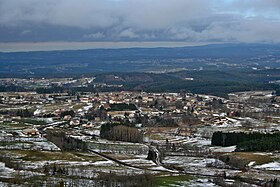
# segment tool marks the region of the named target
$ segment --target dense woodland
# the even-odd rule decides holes
[[[221,146],[231,146],[236,145],[236,151],[273,151],[280,150],[280,133],[274,133],[272,134],[268,133],[266,134],[257,132],[251,133],[239,132],[227,133],[219,132],[215,132],[212,137],[211,143],[212,145]]]
[[[60,148],[65,151],[68,150],[78,150],[87,151],[87,144],[81,140],[74,138],[70,136],[67,136],[65,132],[59,132],[49,131],[47,137],[47,139],[55,144]]]
[[[19,109],[18,111],[17,109],[16,116],[25,117],[29,117],[33,116],[33,112],[27,109]]]
[[[237,144],[236,151],[272,151],[279,151],[280,149],[280,135],[279,135],[275,137],[268,137],[266,138],[264,137],[260,139],[251,140],[243,142]]]
[[[0,84],[0,92],[13,91],[36,91],[39,93],[84,92],[123,91],[121,90],[136,91],[159,92],[180,92],[180,90],[200,94],[207,94],[227,97],[228,93],[241,91],[262,90],[279,90],[279,84],[267,84],[271,81],[276,81],[280,79],[280,75],[279,64],[276,59],[280,56],[279,45],[257,44],[223,44],[219,45],[211,45],[191,47],[167,48],[151,48],[115,49],[100,49],[68,51],[59,51],[16,53],[0,53],[0,77],[7,78],[23,78],[84,77],[96,77],[95,82],[97,85],[88,85],[87,87],[71,86],[68,85],[61,87],[54,85],[50,87],[39,88],[35,86],[26,88],[12,82],[8,84]],[[122,87],[104,86],[104,83],[110,85],[122,85]],[[193,78],[193,81],[186,80],[186,78]],[[74,68],[67,68],[70,64]]]
[[[103,124],[101,127],[100,133],[100,137],[103,138],[110,140],[119,141],[123,141],[130,142],[139,143],[143,141],[143,134],[137,128],[122,124],[116,123],[106,123],[108,124]]]
[[[55,93],[68,93],[74,95],[79,92],[93,92],[128,91],[164,92],[179,92],[183,90],[186,92],[190,92],[200,94],[206,94],[227,97],[227,94],[233,92],[259,90],[279,90],[275,92],[279,94],[280,85],[274,84],[268,84],[269,81],[274,81],[280,79],[280,70],[265,70],[253,71],[247,69],[243,70],[237,69],[239,70],[203,70],[199,71],[195,70],[187,70],[171,73],[164,73],[160,74],[139,72],[135,73],[124,73],[120,72],[116,73],[88,74],[87,76],[96,77],[95,82],[84,87],[80,87],[68,85],[64,86],[54,86],[43,88],[22,87],[22,85],[0,85],[0,92],[15,91],[35,91],[40,94]],[[112,85],[122,85],[122,87],[116,87],[98,86],[98,84],[105,84]],[[185,80],[185,77],[192,77],[194,81]],[[115,74],[119,79],[110,78]],[[69,74],[64,77],[73,77],[73,75]],[[82,77],[86,75],[81,74],[77,77]]]
[[[110,104],[110,108],[109,111],[124,111],[133,110],[137,110],[137,107],[133,104],[120,103],[116,103],[114,104]]]

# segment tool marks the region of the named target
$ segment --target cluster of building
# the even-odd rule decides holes
[[[46,122],[46,127],[51,128],[62,128],[66,127],[80,129],[100,128],[100,124],[108,122],[128,122],[134,124],[137,128],[146,127],[166,127],[168,126],[186,128],[192,127],[192,129],[202,126],[231,127],[238,127],[248,125],[242,117],[246,117],[250,116],[254,117],[259,116],[261,120],[265,120],[268,122],[279,122],[278,118],[279,110],[279,97],[275,96],[272,92],[250,92],[234,93],[229,95],[229,99],[206,95],[200,95],[188,93],[157,93],[135,92],[122,91],[120,92],[109,92],[95,93],[85,92],[72,95],[66,93],[38,94],[35,92],[6,92],[0,93],[0,101],[1,105],[0,114],[0,119],[14,121],[11,119],[29,118]],[[31,130],[23,130],[26,134],[37,135],[39,130],[35,131],[36,122]]]

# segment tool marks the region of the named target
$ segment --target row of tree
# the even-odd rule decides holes
[[[148,173],[138,175],[136,176],[132,175],[124,176],[120,176],[116,174],[112,173],[108,174],[106,173],[102,173],[97,179],[98,183],[94,186],[113,186],[132,187],[130,186],[136,187],[140,187],[147,186],[145,187],[152,186],[156,186],[156,181],[155,177],[151,174],[146,174]]]
[[[62,111],[60,115],[61,118],[63,118],[68,115],[71,115],[69,116],[74,117],[75,116],[75,112],[73,110],[70,110],[66,111]]]
[[[79,139],[74,138],[70,136],[66,135],[66,133],[61,131],[59,132],[49,131],[47,137],[47,139],[55,144],[59,147],[64,151],[69,150],[78,150],[87,151],[88,145],[87,147],[87,143]]]
[[[4,86],[0,86],[0,92],[22,92],[27,91],[27,89],[23,87],[19,86],[11,85],[2,85]]]
[[[104,107],[102,105],[100,108],[94,109],[96,108],[92,108],[85,114],[85,118],[89,120],[93,120],[97,117],[98,117],[102,120],[106,120],[108,117],[107,113]]]
[[[280,136],[276,136],[278,137],[271,137],[258,139],[242,142],[237,144],[236,149],[236,151],[259,151],[263,152],[268,151],[279,151],[280,149]]]
[[[276,133],[272,134],[268,133],[252,132],[254,133],[238,132],[226,132],[228,133],[222,132],[214,132],[212,138],[211,143],[212,145],[221,146],[230,146],[237,145],[243,142],[249,142],[253,140],[257,140],[254,142],[258,142],[262,140],[268,139],[279,138],[280,134],[280,133]]]
[[[16,116],[25,117],[32,117],[33,116],[33,112],[27,109],[19,109],[18,111],[17,109]]]
[[[110,109],[108,110],[113,111],[118,111],[133,110],[137,110],[137,107],[133,104],[120,103],[116,103],[114,104],[110,104]]]
[[[66,89],[62,87],[57,86],[53,86],[49,88],[37,88],[36,91],[38,94],[44,94],[57,93],[61,93],[66,92]]]
[[[143,134],[138,129],[134,127],[130,127],[122,124],[116,123],[106,123],[108,124],[103,124],[101,127],[100,133],[100,137],[103,138],[110,140],[118,141],[122,141],[138,143],[143,141]]]

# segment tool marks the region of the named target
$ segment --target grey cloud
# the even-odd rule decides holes
[[[280,42],[280,37],[277,35],[280,28],[280,0],[274,0],[194,0],[91,0],[0,0],[0,30],[2,34],[0,41],[45,41],[49,40],[100,41],[114,41],[118,40],[141,41],[200,41],[205,42],[209,41],[238,42]]]
[[[101,39],[106,37],[104,33],[98,32],[96,33],[86,34],[83,36],[84,38],[93,39]]]
[[[24,35],[29,34],[33,31],[29,30],[23,30],[21,33],[21,35]]]
[[[119,37],[128,38],[139,38],[139,35],[134,32],[133,29],[130,28],[130,29],[123,30],[119,35]]]
[[[141,29],[161,29],[176,23],[199,17],[200,15],[207,16],[206,12],[209,11],[209,1],[205,0],[188,1],[184,0],[122,0],[117,2],[106,0],[47,0],[43,1],[29,0],[2,0],[0,3],[0,16],[0,24],[12,25],[24,22],[43,22],[58,25],[86,28],[90,28],[94,27],[99,28],[109,27],[117,24],[121,21],[124,26],[132,26]]]
[[[234,10],[234,11],[242,13],[248,16],[252,15],[253,16],[257,16],[275,19],[279,19],[280,15],[280,1],[278,0],[253,0],[255,1],[249,0],[233,0],[227,5],[229,6],[224,7],[224,9],[229,10]]]
[[[123,3],[127,2],[123,11],[125,15],[124,24],[135,27],[139,29],[151,29],[155,30],[158,29],[162,29],[173,26],[175,24],[180,24],[183,22],[189,21],[193,19],[197,19],[202,17],[206,17],[211,15],[211,8],[209,1],[205,0],[188,1],[184,0],[152,0],[154,1],[148,0],[141,0],[143,1],[135,0],[126,0],[128,1],[123,1]]]

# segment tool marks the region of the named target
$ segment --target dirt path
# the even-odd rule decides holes
[[[143,168],[138,166],[134,166],[130,164],[124,162],[116,159],[107,155],[106,155],[102,153],[96,152],[98,151],[88,150],[88,152],[95,154],[101,157],[107,159],[105,160],[109,160],[124,166],[136,169],[142,170],[155,171],[159,172],[163,172],[178,173],[178,171],[172,170],[165,168],[167,170],[159,170],[155,169]]]

